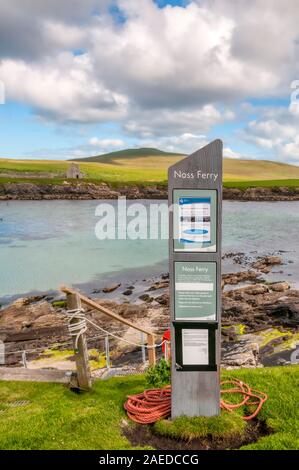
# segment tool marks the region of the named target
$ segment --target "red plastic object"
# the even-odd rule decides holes
[[[165,331],[163,335],[162,339],[163,343],[165,341],[170,341],[171,337],[170,333],[170,329],[169,329]],[[165,343],[162,344],[162,350],[164,354],[165,351]]]

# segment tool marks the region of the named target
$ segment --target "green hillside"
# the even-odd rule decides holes
[[[100,156],[76,159],[81,170],[84,174],[84,181],[96,182],[105,182],[113,185],[132,184],[166,184],[168,167],[183,158],[183,154],[169,153],[156,149],[146,148],[131,149],[105,154]],[[299,166],[261,160],[249,160],[224,158],[224,184],[228,186],[240,187],[253,186],[299,186]],[[66,179],[66,171],[71,161],[0,159],[0,183],[13,182],[60,183]]]
[[[106,153],[106,154],[84,158],[76,159],[71,159],[70,161],[92,162],[105,163],[111,163],[118,164],[120,159],[129,159],[133,160],[146,157],[146,158],[159,157],[175,157],[182,158],[186,155],[179,153],[171,153],[167,152],[154,148],[139,148],[137,149],[128,149]]]

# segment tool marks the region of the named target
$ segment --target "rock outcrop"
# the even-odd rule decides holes
[[[75,182],[66,181],[59,184],[54,184],[31,183],[32,182],[23,183],[13,182],[0,184],[0,200],[46,200],[63,199],[67,200],[108,199],[116,199],[120,196],[125,196],[129,199],[168,199],[167,187],[165,184],[148,186],[140,185],[129,185],[121,187],[112,187],[105,183],[91,183],[80,180]],[[252,201],[276,201],[299,200],[299,187],[256,187],[244,189],[223,187],[223,198],[229,200]]]

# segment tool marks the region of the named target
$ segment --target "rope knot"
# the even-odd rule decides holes
[[[83,308],[79,308],[75,309],[67,310],[66,313],[68,320],[68,331],[71,337],[75,338],[75,348],[77,351],[78,347],[78,343],[79,339],[87,330],[87,326],[86,321],[85,312]]]

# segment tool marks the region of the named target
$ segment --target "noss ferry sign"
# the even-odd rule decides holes
[[[172,417],[184,415],[189,416],[212,416],[220,413],[220,331],[221,309],[221,224],[222,190],[222,141],[216,140],[169,168],[169,185],[170,227],[169,246],[170,275],[171,339],[172,363]]]

